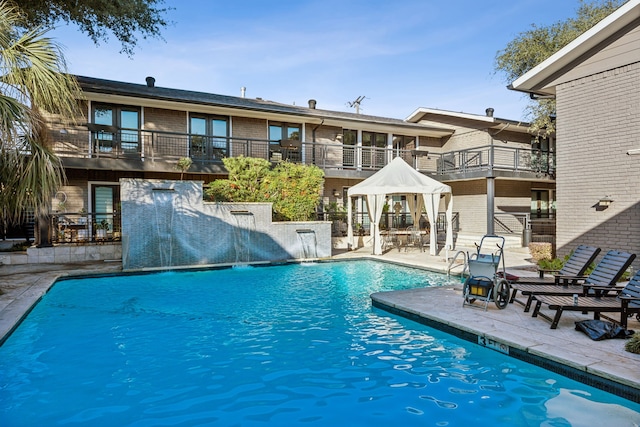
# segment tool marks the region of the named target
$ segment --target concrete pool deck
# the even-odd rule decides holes
[[[525,313],[521,305],[511,303],[502,311],[491,302],[486,312],[481,309],[463,307],[462,284],[449,286],[378,293],[371,296],[374,306],[509,354],[513,356],[621,396],[635,402],[640,402],[640,354],[629,353],[624,349],[625,339],[592,340],[582,332],[575,330],[575,322],[592,318],[593,313],[585,315],[578,312],[564,312],[557,329],[550,329],[550,323],[541,318],[532,318],[530,313]],[[415,249],[408,252],[392,250],[379,257],[370,256],[370,247],[334,256],[335,259],[356,258],[372,258],[439,271],[446,271],[448,264],[445,260],[445,255],[431,256]],[[505,249],[505,260],[507,272],[523,277],[537,275],[533,264],[528,261],[529,253],[527,249]],[[634,318],[629,320],[628,328],[640,332],[640,323]]]
[[[462,306],[462,284],[448,286],[373,294],[374,305],[388,311],[484,345],[616,394],[640,403],[640,355],[625,351],[623,339],[593,341],[584,334],[574,329],[574,322],[592,317],[578,313],[565,312],[557,329],[552,330],[544,319],[531,317],[520,305],[512,304],[502,311],[491,303],[487,311]],[[90,262],[78,264],[48,264],[0,265],[0,340],[12,331],[20,320],[59,277],[82,275],[105,274],[122,272],[121,262]],[[414,249],[404,252],[392,250],[381,256],[372,256],[370,248],[363,248],[358,250],[336,254],[333,259],[340,260],[362,258],[376,259],[445,273],[448,266],[444,254],[432,256]],[[508,272],[521,276],[536,275],[526,249],[505,249],[505,260]],[[629,320],[629,329],[640,331],[640,324],[634,319]]]

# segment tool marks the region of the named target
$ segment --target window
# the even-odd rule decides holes
[[[300,161],[300,146],[301,136],[301,125],[288,123],[270,122],[269,125],[269,160],[274,161],[287,160]]]
[[[356,156],[357,134],[357,130],[348,130],[344,129],[343,132],[343,166],[348,167],[356,167]]]
[[[394,157],[401,157],[411,165],[413,158],[411,151],[416,148],[416,137],[412,136],[398,135],[393,135],[393,143]]]
[[[91,198],[92,210],[95,215],[92,219],[93,222],[91,226],[96,239],[114,238],[114,232],[119,234],[121,225],[120,222],[120,214],[118,210],[120,205],[120,187],[116,184],[91,184]]]
[[[370,132],[362,132],[362,145],[363,149],[362,158],[362,166],[378,169],[384,166],[385,162],[385,151],[387,144],[387,136],[386,134]]]
[[[92,136],[95,152],[99,153],[132,154],[137,155],[141,152],[140,135],[140,110],[134,107],[120,106],[101,104],[94,104],[92,114],[92,123],[88,126],[92,132]]]
[[[531,146],[531,169],[536,172],[549,173],[553,174],[554,170],[554,163],[555,159],[554,152],[554,148],[552,143],[549,139],[543,138],[532,139]]]
[[[552,218],[555,216],[555,190],[544,189],[540,190],[534,189],[531,193],[531,219]]]
[[[191,114],[190,119],[190,155],[194,160],[205,161],[209,161],[220,160],[225,157],[227,152],[228,132],[228,121],[226,117],[221,117],[195,114]]]

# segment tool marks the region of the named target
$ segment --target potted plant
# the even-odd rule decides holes
[[[101,239],[105,239],[107,236],[107,232],[109,229],[109,224],[107,220],[103,218],[100,222],[95,224],[96,234],[96,238]]]
[[[187,172],[192,165],[193,163],[192,159],[187,157],[183,157],[178,160],[175,167],[177,169],[181,171],[180,179],[183,180],[184,173]]]

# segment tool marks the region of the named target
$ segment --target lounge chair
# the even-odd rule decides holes
[[[579,297],[575,302],[573,297],[565,296],[543,295],[536,296],[536,304],[533,313],[533,317],[541,317],[551,322],[551,329],[556,329],[563,312],[566,311],[594,312],[594,319],[599,319],[603,317],[620,324],[623,328],[627,329],[627,318],[635,312],[637,319],[640,314],[640,271],[638,271],[624,288],[619,289],[619,293],[615,296],[600,295],[598,296],[585,296]],[[547,305],[549,309],[555,310],[555,314],[553,318],[552,317],[540,312],[542,305]],[[600,291],[611,291],[605,287],[585,285],[593,293]],[[620,319],[619,321],[603,315],[601,313],[620,313]]]
[[[582,276],[600,252],[600,248],[584,245],[579,245],[572,253],[561,269],[556,271],[553,277],[543,277],[545,270],[540,270],[540,277],[519,277],[512,285],[513,289],[509,303],[515,302],[525,306],[525,302],[518,300],[515,298],[521,285],[566,285],[568,281],[572,281],[572,284],[577,284],[579,280],[585,281],[586,276]],[[530,287],[526,287],[523,289],[530,289]]]
[[[571,276],[561,277],[559,286],[555,284],[547,285],[529,285],[523,284],[518,286],[518,290],[527,298],[524,309],[525,313],[529,311],[534,297],[541,295],[574,295],[572,294],[584,295],[585,290],[589,289],[583,285],[597,286],[606,289],[615,290],[616,283],[635,259],[636,255],[625,252],[616,251],[612,250],[607,252],[591,273],[586,277]],[[597,292],[604,293],[601,290]]]

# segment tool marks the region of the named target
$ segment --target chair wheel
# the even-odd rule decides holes
[[[494,297],[496,306],[500,309],[504,309],[508,304],[510,296],[510,285],[505,279],[501,279],[498,283],[496,287],[496,291]]]

